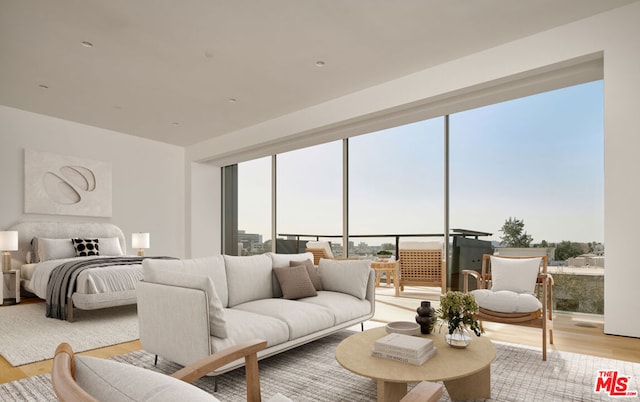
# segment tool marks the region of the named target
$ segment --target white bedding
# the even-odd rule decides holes
[[[76,288],[75,292],[86,294],[96,294],[118,292],[130,290],[135,290],[137,282],[142,280],[142,264],[136,264],[134,265],[120,265],[87,269],[82,272],[78,275]],[[41,298],[46,300],[47,290],[47,285],[51,272],[58,266],[63,263],[75,260],[79,258],[69,258],[65,259],[50,260],[34,264],[30,264],[31,278],[25,288]],[[81,259],[94,258],[101,258],[99,257],[80,257]]]

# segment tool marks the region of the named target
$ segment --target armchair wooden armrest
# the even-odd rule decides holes
[[[234,361],[243,357],[245,358],[245,370],[247,390],[247,401],[260,401],[261,399],[257,353],[261,350],[265,349],[268,341],[260,340],[253,340],[217,352],[185,367],[182,369],[172,374],[172,377],[191,383],[212,371]]]
[[[243,357],[245,357],[247,393],[247,402],[257,402],[261,400],[257,353],[266,347],[267,342],[263,340],[253,340],[215,353],[187,366],[171,375],[175,378],[190,383],[202,377],[208,373],[216,369]],[[97,400],[84,390],[75,380],[75,366],[74,353],[70,345],[62,342],[56,349],[53,361],[53,367],[51,375],[55,393],[61,401],[88,402],[93,402]]]
[[[477,283],[479,289],[480,288],[484,288],[484,281],[480,273],[476,271],[472,270],[462,270],[463,278],[463,292],[466,293],[468,292],[468,288],[469,282],[468,284],[469,276],[470,276],[474,277]]]

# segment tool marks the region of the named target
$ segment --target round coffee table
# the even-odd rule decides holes
[[[336,359],[343,368],[362,376],[371,378],[377,381],[377,389],[378,401],[399,401],[407,392],[407,384],[423,381],[443,381],[452,400],[481,399],[490,399],[490,365],[496,357],[496,350],[489,338],[482,336],[473,338],[470,346],[464,349],[455,349],[444,342],[444,332],[421,336],[427,337],[433,340],[438,352],[423,364],[419,366],[371,356],[371,352],[376,340],[386,335],[384,326],[357,333],[343,340],[336,349]]]

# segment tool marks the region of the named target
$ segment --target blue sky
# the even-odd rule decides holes
[[[513,217],[524,220],[526,229],[535,241],[603,241],[603,82],[597,81],[450,115],[450,226],[495,233],[492,239],[500,239],[499,230],[506,219]],[[352,234],[408,233],[442,233],[444,225],[444,195],[443,118],[437,118],[351,138],[349,142],[350,230]],[[341,234],[342,182],[342,141],[337,141],[278,155],[278,233],[304,233]],[[270,157],[239,164],[239,227],[250,232],[262,233],[266,241],[270,236]]]

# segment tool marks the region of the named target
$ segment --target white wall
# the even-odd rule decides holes
[[[189,213],[190,221],[188,244],[190,244],[190,251],[189,256],[193,258],[208,256],[221,253],[221,198],[220,194],[221,182],[221,171],[219,167],[203,163],[191,163],[190,191],[189,202],[191,206]]]
[[[640,3],[634,4],[481,52],[306,109],[187,148],[187,161],[215,160],[219,163],[237,162],[271,153],[360,133],[369,128],[366,121],[382,117],[376,124],[391,124],[394,117],[384,117],[390,111],[403,111],[395,116],[400,120],[411,113],[411,107],[421,106],[425,115],[452,112],[471,105],[474,91],[531,75],[532,71],[539,72],[580,61],[604,57],[605,138],[605,235],[607,263],[605,281],[605,333],[640,337],[640,320],[630,319],[627,311],[634,305],[633,295],[638,292],[634,274],[637,270],[634,264],[633,251],[638,241],[636,230],[640,225],[640,214],[636,211],[640,202],[640,184],[636,178],[640,172],[640,160],[637,156],[640,121],[640,56],[636,38],[640,38]],[[501,94],[495,94],[495,100],[499,100]]]
[[[146,255],[168,255],[182,257],[185,253],[185,208],[184,193],[185,189],[184,148],[165,144],[107,130],[11,108],[0,106],[0,231],[21,220],[89,221],[110,222],[122,228],[127,240],[127,249],[131,251],[131,232],[150,232],[150,249],[146,250]],[[112,164],[112,218],[105,218],[28,214],[24,214],[24,149],[29,149],[108,162]]]

